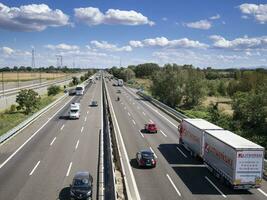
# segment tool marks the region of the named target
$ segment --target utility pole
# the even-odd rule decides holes
[[[35,69],[35,52],[33,46],[32,49],[32,56],[31,65],[32,71]],[[33,82],[34,84],[34,78],[32,78]],[[32,77],[33,75],[33,71],[32,73],[31,71]]]

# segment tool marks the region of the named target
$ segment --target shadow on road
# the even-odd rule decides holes
[[[69,116],[59,116],[59,119],[64,120],[68,120],[69,118]]]
[[[61,200],[70,200],[70,187],[66,187],[64,188],[60,191],[58,199]]]

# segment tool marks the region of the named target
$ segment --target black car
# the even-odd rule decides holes
[[[136,160],[139,167],[156,167],[156,161],[154,153],[149,149],[145,150],[142,150],[136,153]]]
[[[72,184],[70,186],[70,196],[72,200],[90,200],[92,199],[93,185],[93,177],[86,171],[82,171],[84,172],[77,172],[74,176]]]
[[[97,107],[98,106],[98,102],[96,101],[92,101],[91,104],[92,107]]]

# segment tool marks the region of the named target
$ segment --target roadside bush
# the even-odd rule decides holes
[[[41,98],[38,93],[31,89],[27,90],[28,89],[24,89],[19,92],[19,93],[16,97],[16,102],[18,103],[17,110],[22,110],[27,115],[34,111],[34,109],[38,108],[40,101]]]
[[[49,86],[47,90],[48,90],[48,96],[52,96],[56,95],[61,91],[60,86],[54,85],[50,86]]]
[[[16,112],[17,108],[16,110],[16,105],[14,104],[12,104],[10,108],[9,112],[12,113]]]

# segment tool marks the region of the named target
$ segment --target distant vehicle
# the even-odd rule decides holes
[[[120,97],[118,95],[117,100],[118,101],[120,101]]]
[[[117,90],[117,93],[121,93],[121,90]]]
[[[76,200],[81,199],[85,200],[90,200],[92,199],[93,185],[93,177],[86,171],[82,172],[77,172],[74,176],[72,183],[70,186],[70,196],[72,200]]]
[[[117,85],[119,86],[123,86],[124,83],[122,79],[118,79]]]
[[[201,158],[208,167],[209,170],[218,178],[234,189],[242,189],[259,188],[261,184],[262,180],[264,161],[264,148],[244,138],[229,131],[221,129],[221,128],[206,121],[201,119],[183,119],[179,128],[180,142],[188,149]]]
[[[84,93],[84,86],[83,85],[80,85],[76,86],[76,90],[75,88],[76,92],[76,95],[83,95]]]
[[[70,106],[69,114],[69,118],[72,119],[79,119],[80,117],[80,103],[72,103]]]
[[[98,106],[98,102],[94,100],[91,102],[91,106],[93,107],[97,107]]]
[[[136,153],[136,160],[139,167],[156,167],[156,161],[154,153],[149,149],[145,150],[142,150]]]
[[[144,130],[146,131],[144,132],[151,133],[157,133],[157,127],[155,123],[147,123],[149,124],[145,124]]]

